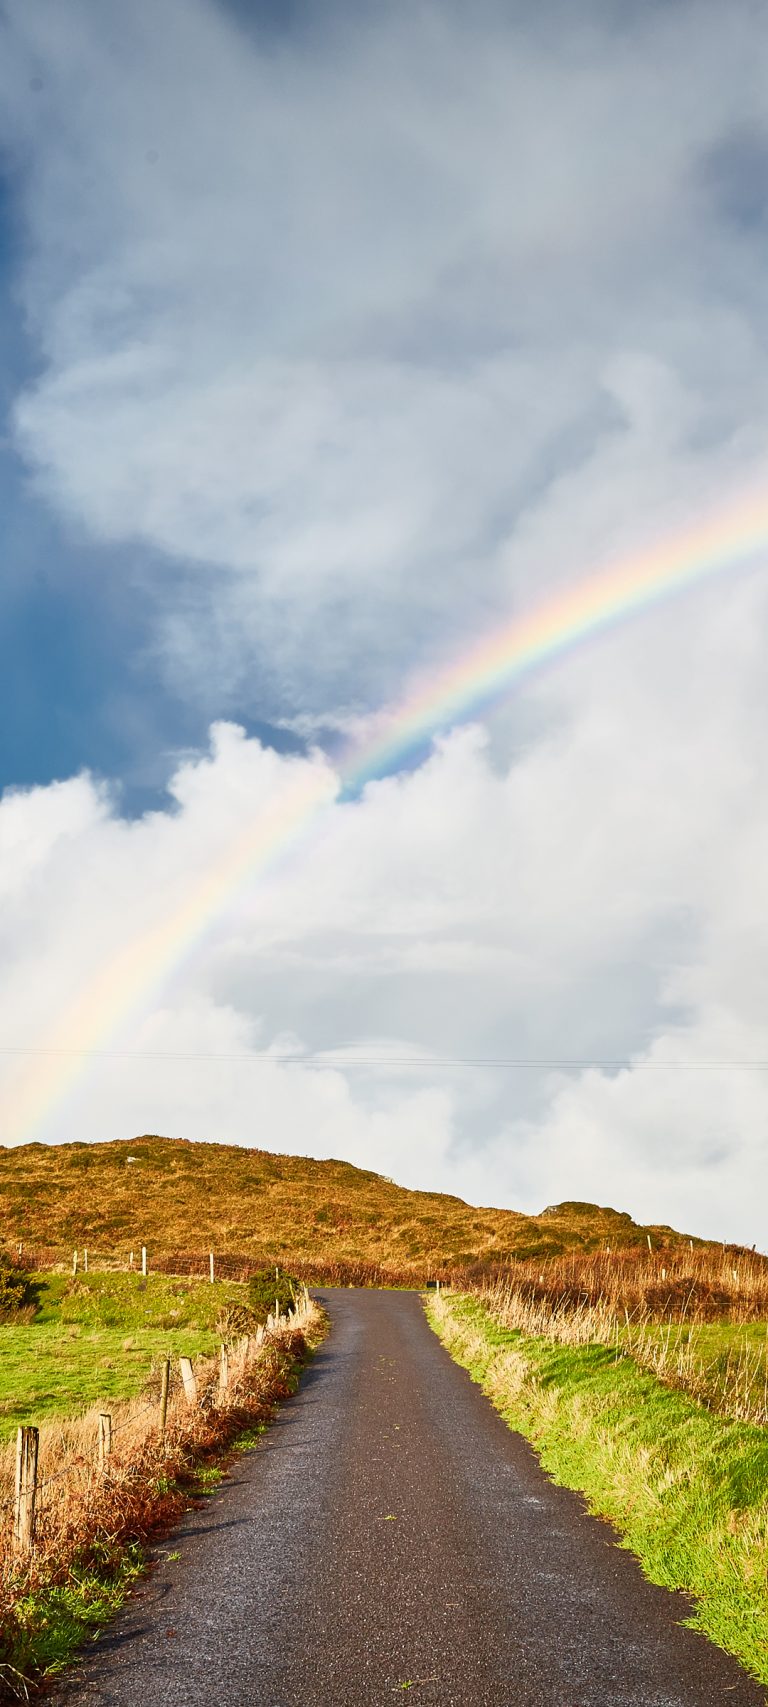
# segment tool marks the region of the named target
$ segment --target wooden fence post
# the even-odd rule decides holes
[[[73,1255],[72,1273],[76,1276],[78,1271],[78,1252],[75,1248]]]
[[[98,1460],[100,1471],[105,1469],[112,1450],[112,1418],[110,1414],[100,1413],[99,1418],[98,1441]]]
[[[191,1406],[195,1406],[197,1402],[197,1383],[191,1360],[185,1357],[180,1357],[180,1370],[186,1401]]]
[[[161,1375],[160,1410],[159,1426],[161,1439],[165,1437],[168,1404],[170,1375],[170,1360],[166,1359],[162,1364]]]
[[[134,1267],[134,1253],[131,1249],[129,1259],[129,1267],[132,1271]]]
[[[14,1526],[13,1533],[15,1546],[21,1551],[29,1553],[33,1547],[39,1441],[38,1428],[30,1426],[19,1426],[17,1436],[14,1515]]]
[[[142,1275],[146,1277],[147,1273],[147,1250],[145,1246],[141,1246],[141,1269]]]
[[[213,1284],[215,1280],[215,1270],[214,1253],[212,1250],[209,1254],[209,1273],[210,1283]]]
[[[224,1397],[227,1392],[229,1384],[229,1362],[228,1349],[226,1345],[222,1344],[220,1350],[219,1389],[219,1393],[220,1397]]]

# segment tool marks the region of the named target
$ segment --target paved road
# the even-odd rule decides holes
[[[65,1707],[379,1707],[403,1697],[433,1707],[765,1707],[765,1694],[716,1648],[679,1624],[688,1609],[683,1599],[646,1584],[631,1556],[617,1547],[607,1526],[586,1515],[577,1497],[548,1483],[526,1442],[510,1432],[429,1331],[416,1295],[343,1290],[325,1295],[334,1328],[295,1396],[257,1450],[238,1461],[229,1482],[168,1541],[153,1575],[71,1682],[54,1699]]]

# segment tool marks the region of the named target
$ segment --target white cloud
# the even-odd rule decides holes
[[[415,772],[370,785],[358,801],[335,800],[327,761],[281,757],[222,724],[209,755],[183,763],[174,781],[175,809],[128,824],[86,780],[9,797],[0,808],[0,839],[7,821],[17,906],[5,925],[1,1035],[22,1045],[105,1047],[118,1053],[63,1065],[60,1057],[3,1058],[5,1139],[125,1136],[143,1128],[348,1158],[409,1182],[534,1209],[563,1196],[593,1197],[695,1230],[766,1243],[758,1183],[764,1171],[768,1076],[711,1064],[761,1060],[766,990],[767,763],[763,749],[765,585],[759,576],[729,582],[726,616],[720,591],[657,614],[594,647],[531,692],[566,709],[511,765],[497,765],[481,729],[454,734]],[[296,796],[308,803],[301,836],[289,835],[232,890],[218,882],[234,848]],[[495,1069],[451,1064],[480,1057],[549,1061],[628,1060],[627,1070]],[[285,1059],[286,1053],[334,1060],[331,1067]],[[156,933],[170,926],[170,940],[155,957]]]
[[[319,13],[293,33],[247,31],[208,1],[9,3],[0,84],[27,236],[19,294],[39,368],[14,407],[15,440],[42,497],[106,548],[136,541],[150,564],[139,593],[154,600],[157,660],[178,692],[224,714],[234,702],[306,734],[359,733],[405,681],[587,568],[649,545],[760,476],[765,438],[763,195],[767,77],[749,1],[624,8],[419,6]],[[3,980],[0,1019],[8,1047],[82,1037],[124,1051],[64,1075],[58,1056],[0,1057],[7,1138],[118,1135],[146,1127],[349,1157],[405,1179],[535,1208],[557,1196],[596,1196],[704,1231],[767,1240],[754,1185],[763,1168],[767,1081],[761,1074],[671,1068],[659,1062],[756,1059],[765,1009],[765,590],[759,566],[595,642],[523,688],[486,730],[453,734],[418,771],[370,787],[359,802],[337,800],[329,762],[280,758],[219,721],[209,754],[178,765],[171,810],[126,824],[105,789],[85,777],[5,799],[0,807]],[[280,815],[303,788],[319,807],[279,861],[239,888],[221,879],[243,839]],[[486,1071],[447,1066],[445,1057],[631,1058],[628,1072]],[[318,1071],[281,1060],[289,1037],[301,1053],[359,1041],[380,1064]],[[169,931],[194,946],[169,979],[166,930],[190,895],[190,916]],[[384,1071],[381,1039],[392,1053],[435,1063]],[[209,880],[210,925],[195,929]]]

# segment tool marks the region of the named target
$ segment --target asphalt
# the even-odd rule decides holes
[[[414,1294],[348,1290],[324,1294],[333,1329],[300,1385],[258,1447],[237,1461],[228,1480],[165,1541],[151,1575],[70,1679],[48,1700],[69,1707],[376,1707],[403,1698],[429,1707],[765,1707],[766,1693],[706,1639],[681,1625],[691,1608],[682,1597],[650,1585],[604,1523],[586,1514],[579,1497],[549,1482],[525,1440],[512,1433],[433,1336]]]

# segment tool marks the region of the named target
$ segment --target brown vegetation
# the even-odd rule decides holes
[[[540,1265],[528,1262],[471,1287],[496,1323],[532,1339],[545,1339],[571,1347],[597,1345],[611,1348],[617,1358],[628,1354],[665,1384],[687,1392],[719,1413],[735,1420],[768,1424],[768,1258],[733,1247],[710,1245],[669,1250],[576,1254]]]
[[[34,1247],[45,1267],[71,1256],[72,1247],[88,1247],[100,1265],[110,1258],[125,1263],[129,1249],[148,1245],[155,1268],[179,1261],[200,1264],[200,1254],[211,1248],[242,1268],[276,1262],[310,1279],[346,1282],[413,1285],[479,1264],[486,1268],[529,1258],[539,1261],[572,1250],[589,1251],[610,1243],[613,1249],[639,1245],[649,1232],[655,1247],[680,1244],[680,1236],[667,1227],[639,1228],[628,1215],[582,1203],[564,1203],[533,1217],[494,1208],[475,1208],[450,1195],[408,1190],[375,1173],[342,1162],[276,1155],[263,1150],[145,1136],[131,1141],[51,1146],[32,1144],[0,1151],[0,1220],[9,1247]]]
[[[514,1290],[532,1304],[565,1313],[582,1307],[603,1308],[613,1319],[660,1322],[761,1321],[768,1319],[768,1257],[742,1248],[680,1240],[675,1247],[646,1249],[576,1252],[542,1264],[528,1260],[515,1266]]]

